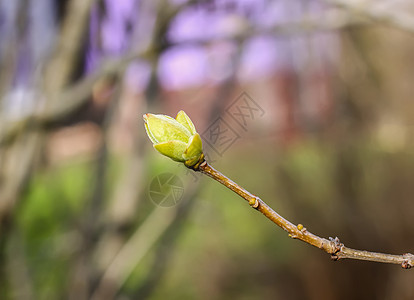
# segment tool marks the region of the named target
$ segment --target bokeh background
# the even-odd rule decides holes
[[[330,0],[211,0],[187,1],[169,0],[0,0],[0,299],[381,299],[414,299],[414,271],[391,265],[354,261],[332,262],[327,254],[293,239],[219,184],[192,172],[155,152],[144,130],[142,115],[147,112],[174,115],[184,109],[202,134],[206,154],[211,164],[269,204],[282,215],[323,237],[339,237],[348,247],[399,254],[414,251],[414,5],[412,1]]]

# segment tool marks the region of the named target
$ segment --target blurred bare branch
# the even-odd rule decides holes
[[[16,18],[15,19],[15,24],[16,31],[15,35],[11,35],[8,39],[5,44],[5,49],[3,53],[1,53],[0,60],[0,103],[1,103],[5,94],[9,89],[13,81],[13,77],[9,75],[13,73],[16,68],[18,56],[16,50],[23,39],[26,29],[28,23],[27,18],[28,18],[27,14],[29,1],[25,0],[24,1],[20,1]]]
[[[171,209],[167,210],[162,208],[156,208],[147,218],[144,223],[140,226],[120,250],[106,270],[98,286],[91,299],[97,300],[100,299],[113,299],[118,290],[129,276],[138,264],[173,221],[176,210]]]
[[[68,2],[66,15],[62,23],[60,32],[58,38],[57,44],[52,55],[51,60],[47,65],[45,72],[45,86],[44,88],[47,95],[57,95],[61,90],[67,86],[75,66],[81,50],[82,41],[88,30],[88,25],[90,11],[93,4],[96,0],[73,0]],[[58,99],[48,99],[51,100],[60,100]]]
[[[411,14],[401,10],[395,3],[388,3],[384,1],[380,2],[372,1],[374,2],[360,1],[334,0],[324,0],[324,2],[343,8],[350,14],[354,16],[360,16],[372,21],[378,22],[410,33],[414,33],[414,15],[412,12]]]
[[[141,53],[138,53],[134,51],[118,59],[112,60],[108,60],[99,70],[85,78],[81,81],[68,89],[44,110],[39,112],[33,112],[33,114],[16,121],[15,120],[11,121],[4,120],[1,125],[0,134],[0,146],[12,140],[19,134],[21,130],[30,124],[31,125],[44,126],[56,122],[77,110],[88,101],[91,94],[92,86],[99,80],[105,77],[114,76],[118,76],[130,62],[137,58],[147,56],[150,50],[147,50]]]
[[[18,198],[30,175],[36,155],[39,150],[39,142],[42,136],[37,132],[32,132],[28,131],[21,137],[19,141],[15,143],[5,151],[0,153],[3,166],[0,175],[1,180],[0,200],[0,233],[2,232],[5,221],[10,217],[17,202]]]
[[[8,257],[6,266],[9,276],[10,284],[12,292],[13,299],[22,300],[26,300],[35,299],[34,294],[33,285],[33,281],[30,273],[28,267],[27,256],[23,242],[23,238],[20,232],[16,229],[14,229],[8,242],[7,248],[8,248],[7,258]]]

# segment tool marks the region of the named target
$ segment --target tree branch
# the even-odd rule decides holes
[[[60,30],[53,54],[52,54],[45,70],[45,84],[44,88],[48,95],[57,95],[67,84],[74,69],[81,50],[83,35],[87,32],[89,16],[92,6],[96,0],[72,0],[67,3],[67,12],[63,21],[62,27]],[[57,100],[55,97],[48,100]]]
[[[301,224],[295,225],[277,213],[260,198],[252,194],[209,165],[205,160],[196,170],[210,177],[219,182],[246,200],[251,207],[259,211],[269,219],[287,232],[291,238],[298,239],[322,250],[331,255],[332,260],[338,260],[347,258],[353,259],[395,264],[400,264],[405,270],[414,267],[414,255],[409,253],[401,255],[396,255],[372,252],[353,249],[346,247],[340,241],[337,237],[328,239],[322,238],[310,232]]]
[[[62,118],[72,113],[87,102],[93,85],[99,80],[107,76],[114,76],[119,75],[122,70],[132,61],[139,58],[146,58],[151,52],[150,47],[142,50],[134,50],[127,54],[117,59],[111,60],[108,59],[96,72],[86,77],[79,82],[68,88],[47,107],[40,111],[34,111],[30,114],[18,120],[2,120],[0,123],[0,146],[8,143],[12,140],[27,127],[37,125],[41,126],[58,121]]]
[[[360,1],[356,3],[355,1],[337,0],[324,0],[326,3],[340,7],[348,11],[353,15],[357,14],[364,17],[376,22],[380,22],[389,26],[405,31],[409,33],[414,33],[414,16],[401,10],[395,10],[395,7],[393,5],[392,9],[384,7],[384,5],[381,9],[380,5],[374,3],[369,5],[364,1]]]

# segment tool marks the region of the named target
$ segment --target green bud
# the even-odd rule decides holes
[[[176,161],[185,163],[186,166],[196,168],[204,159],[202,147],[202,142],[200,136],[196,131],[195,127],[191,120],[184,111],[180,111],[175,119],[165,115],[156,115],[147,113],[143,117],[147,134],[152,142],[155,149],[164,155]]]

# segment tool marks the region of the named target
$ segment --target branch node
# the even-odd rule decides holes
[[[259,202],[257,197],[254,197],[250,198],[248,202],[249,202],[249,204],[252,208],[257,209],[259,206]]]
[[[331,260],[336,261],[340,260],[340,257],[339,256],[335,254],[331,254]]]
[[[341,257],[337,254],[343,249],[341,248],[345,245],[342,243],[341,243],[338,237],[332,238],[333,237],[329,237],[329,239],[331,243],[332,247],[331,247],[333,252],[329,254],[331,254],[331,259],[335,261],[339,260],[340,258]]]
[[[341,251],[341,250],[344,245],[345,244],[341,243],[338,237],[332,238],[330,236],[329,240],[334,244],[335,252],[333,253],[336,253],[340,251]]]
[[[307,228],[305,227],[304,226],[304,225],[299,223],[297,226],[297,229],[303,233],[307,232]]]
[[[413,267],[414,267],[414,255],[410,253],[407,253],[403,254],[403,261],[401,265],[403,269],[409,269]]]

